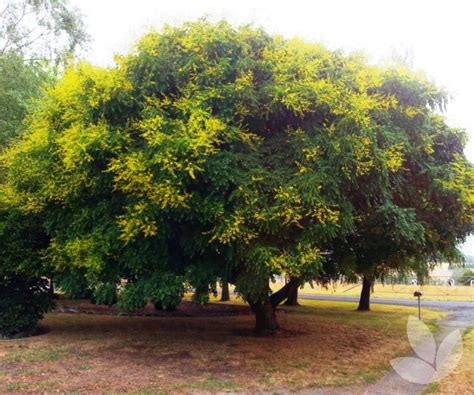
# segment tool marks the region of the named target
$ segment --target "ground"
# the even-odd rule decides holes
[[[302,301],[302,307],[279,309],[278,318],[283,329],[278,335],[262,338],[253,336],[254,317],[240,306],[238,315],[189,317],[176,315],[163,317],[129,317],[76,313],[50,313],[41,323],[44,334],[25,339],[0,341],[0,392],[21,392],[46,391],[100,393],[104,392],[165,393],[180,393],[231,390],[237,391],[267,389],[280,391],[329,386],[360,388],[379,379],[389,368],[389,360],[397,356],[405,355],[410,349],[406,337],[406,324],[408,315],[417,313],[412,307],[374,306],[374,311],[365,313],[356,312],[354,303]],[[425,311],[425,320],[430,322],[441,317],[441,312]]]
[[[456,369],[448,376],[439,382],[430,384],[424,392],[426,394],[472,394],[474,386],[474,328],[469,328],[464,332],[463,341],[463,355],[461,360]]]
[[[374,293],[370,296],[373,298],[386,298],[409,299],[414,299],[413,292],[420,289],[424,292],[423,296],[423,300],[449,301],[474,301],[474,287],[464,286],[430,285],[407,285],[375,284]],[[332,295],[349,296],[360,296],[361,288],[361,284],[348,284],[334,283],[326,287],[322,286],[305,284],[304,288],[299,290],[300,293],[305,294]],[[275,289],[281,288],[282,283],[276,283],[271,287]]]

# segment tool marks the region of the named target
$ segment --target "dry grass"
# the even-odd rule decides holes
[[[413,291],[420,289],[424,291],[423,300],[452,301],[474,301],[474,287],[460,286],[424,285],[426,286],[404,285],[375,284],[374,292],[371,297],[378,298],[390,298],[413,299]],[[307,284],[300,291],[301,293],[327,295],[352,296],[360,297],[361,285],[355,284],[347,284],[335,283],[326,287],[314,285],[314,288]],[[281,288],[282,284],[278,283],[271,285],[276,290]]]
[[[407,315],[416,313],[413,308],[390,306],[374,306],[374,311],[367,313],[356,313],[354,304],[310,301],[303,301],[303,307],[281,309],[278,317],[283,330],[275,336],[260,338],[253,336],[251,329],[254,324],[252,315],[217,317],[123,317],[99,315],[51,313],[41,322],[46,334],[25,339],[0,341],[0,392],[76,392],[99,393],[105,392],[176,393],[235,390],[276,389],[280,390],[327,386],[364,385],[375,381],[383,375],[389,367],[389,360],[410,351],[405,334]],[[431,320],[440,318],[440,312],[427,311],[425,318]]]
[[[463,356],[457,368],[448,376],[440,382],[430,384],[425,392],[427,394],[472,394],[474,387],[474,330],[471,328],[464,333],[463,340]]]

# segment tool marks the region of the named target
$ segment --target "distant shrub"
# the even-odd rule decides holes
[[[71,269],[70,271],[63,273],[57,273],[54,278],[55,285],[57,289],[64,293],[64,296],[68,299],[90,299],[94,291],[95,290],[91,289],[82,271],[75,269]]]
[[[183,278],[166,273],[152,275],[151,277],[141,279],[134,283],[128,283],[120,294],[118,301],[118,310],[122,313],[128,313],[143,308],[147,302],[153,303],[156,309],[174,310],[180,302],[183,296],[184,292]]]
[[[146,300],[143,283],[139,282],[140,283],[129,283],[124,287],[119,296],[117,304],[118,309],[119,313],[123,314],[127,314],[140,309],[144,307],[146,303]]]
[[[95,289],[93,293],[92,298],[93,303],[103,305],[109,305],[107,306],[113,305],[117,303],[117,284],[111,282],[101,284]]]

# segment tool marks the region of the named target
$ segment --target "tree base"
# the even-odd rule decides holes
[[[267,303],[263,304],[255,304],[251,306],[255,314],[256,320],[255,333],[259,336],[264,336],[275,332],[280,328],[276,316],[276,310],[271,303]]]

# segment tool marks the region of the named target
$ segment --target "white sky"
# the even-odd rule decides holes
[[[104,0],[69,0],[84,13],[89,32],[93,39],[90,49],[84,57],[95,64],[106,65],[112,62],[114,53],[125,53],[136,39],[151,27],[159,28],[166,23],[175,24],[207,15],[212,20],[223,18],[234,24],[254,23],[270,32],[290,36],[299,36],[307,40],[321,42],[331,49],[363,50],[373,62],[390,58],[394,53],[409,54],[415,68],[424,70],[435,83],[447,89],[453,96],[446,115],[451,125],[467,129],[471,137],[465,152],[469,159],[474,163],[474,53],[473,49],[474,27],[474,3],[467,0],[357,0],[293,0],[289,1],[269,0]],[[461,249],[466,253],[474,256],[474,235]]]

